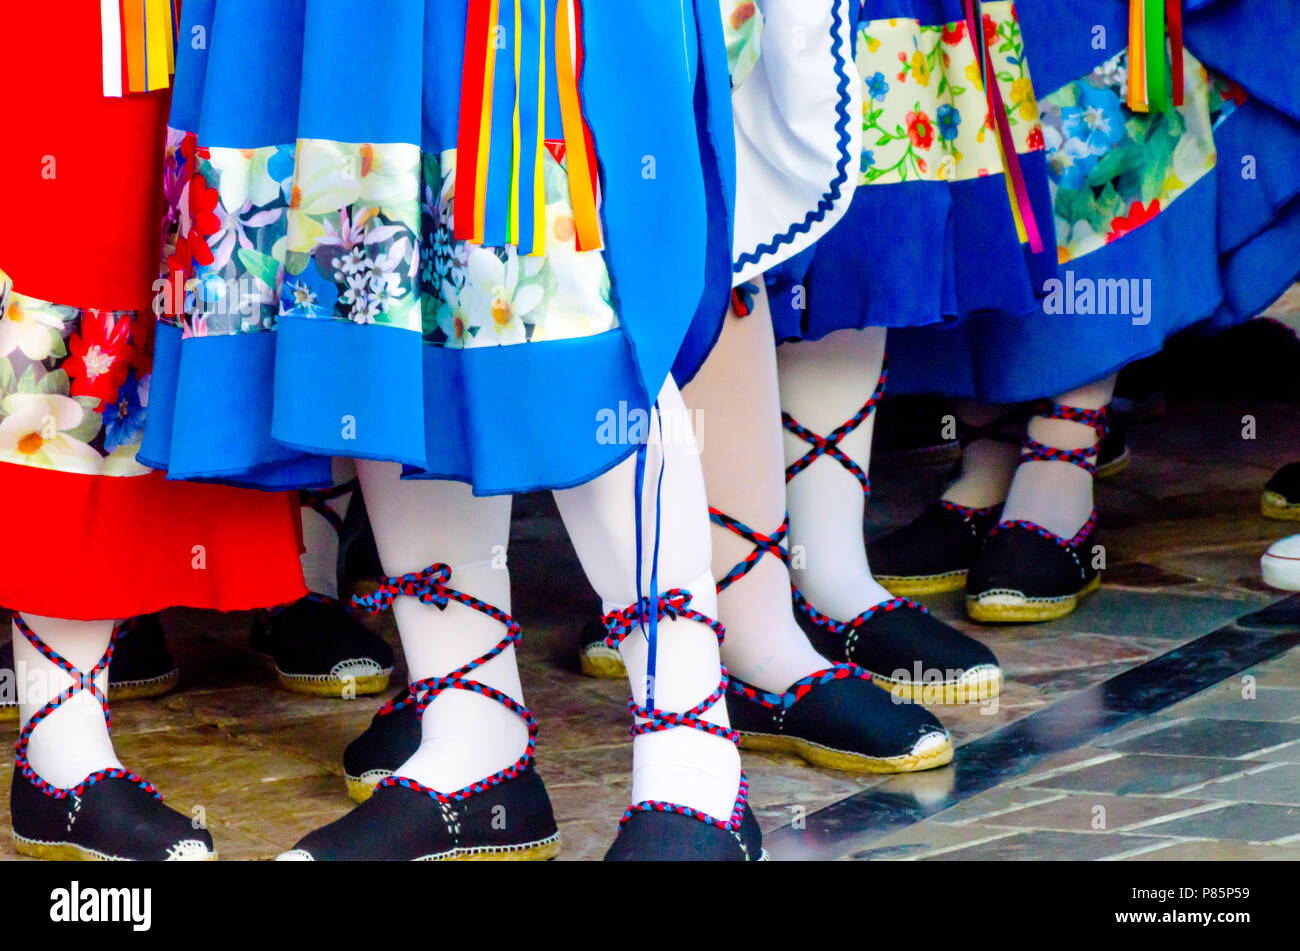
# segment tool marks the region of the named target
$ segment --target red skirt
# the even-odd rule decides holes
[[[103,93],[98,0],[53,0],[44,4],[0,4],[0,97],[5,148],[0,149],[0,410],[0,607],[70,620],[123,618],[175,605],[230,610],[278,604],[303,596],[297,502],[287,494],[169,481],[134,458],[147,416],[152,360],[154,282],[159,272],[163,206],[163,156],[169,96],[163,91],[107,100]]]

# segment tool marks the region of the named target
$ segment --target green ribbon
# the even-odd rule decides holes
[[[1165,0],[1144,0],[1144,23],[1146,72],[1147,82],[1146,88],[1148,107],[1151,111],[1167,112],[1171,107],[1169,84],[1167,78]]]

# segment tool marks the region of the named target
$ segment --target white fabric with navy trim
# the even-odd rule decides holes
[[[861,86],[853,60],[852,0],[756,0],[765,21],[760,60],[733,94],[738,177],[732,283],[738,286],[814,244],[849,208],[856,184],[861,132]]]

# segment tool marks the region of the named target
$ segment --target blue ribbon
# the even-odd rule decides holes
[[[662,485],[666,462],[662,448],[662,428],[660,407],[656,400],[652,408],[661,433],[661,458],[656,488],[654,541],[651,559],[650,592],[648,596],[643,594],[642,585],[643,551],[643,498],[649,438],[649,430],[637,451],[635,497],[636,587],[637,592],[638,622],[648,639],[648,650],[646,674],[646,709],[655,710],[654,689],[657,666],[658,612],[658,565],[661,530],[661,509]]]

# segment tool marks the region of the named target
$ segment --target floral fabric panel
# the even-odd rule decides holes
[[[1245,99],[1240,88],[1212,77],[1190,53],[1185,54],[1185,104],[1168,112],[1134,113],[1127,108],[1128,53],[1124,50],[1089,74],[1046,97],[1043,103],[1044,132],[1052,190],[1059,260],[1063,263],[1089,253],[1150,221],[1196,182],[1215,168],[1217,157],[1212,128]]]
[[[143,433],[151,378],[150,347],[151,316],[128,312],[96,311],[52,304],[18,293],[5,273],[0,270],[0,461],[74,473],[127,476],[149,473],[135,458]]]
[[[753,0],[720,0],[732,89],[740,87],[752,71],[761,54],[761,38],[764,21],[762,13]]]
[[[601,251],[578,251],[566,167],[554,158],[551,148],[562,149],[561,143],[548,143],[543,159],[546,206],[545,254],[520,256],[514,246],[485,247],[454,240],[453,227],[456,151],[445,151],[440,162],[425,154],[424,233],[422,243],[425,337],[432,344],[459,348],[535,342],[592,336],[618,327],[607,264]]]
[[[432,345],[462,347],[513,344],[593,335],[617,327],[606,262],[601,251],[578,252],[566,168],[549,148],[544,155],[547,226],[546,254],[520,257],[514,247],[488,248],[454,240],[453,229],[455,150],[434,157],[409,144],[351,144],[322,140],[248,150],[198,147],[194,134],[171,132],[167,158],[168,222],[164,254],[176,305],[164,318],[179,325],[186,337],[272,331],[281,315],[383,325],[420,333]]]
[[[964,20],[932,27],[913,20],[892,18],[861,23],[856,48],[857,67],[863,83],[863,147],[860,170],[860,184],[963,180],[1003,172],[999,141],[982,83],[979,59]],[[1022,153],[1043,149],[1043,133],[1014,3],[1002,0],[983,4],[982,26],[1017,152]]]

